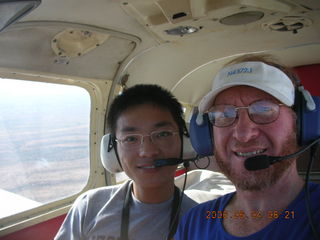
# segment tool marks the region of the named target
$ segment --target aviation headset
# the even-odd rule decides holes
[[[103,165],[109,172],[114,173],[123,171],[119,159],[116,148],[116,143],[114,138],[111,134],[107,134],[102,137],[100,151],[101,160]],[[182,158],[185,159],[194,158],[196,154],[191,144],[188,132],[187,131],[186,127],[184,127],[184,132],[182,135]]]
[[[305,90],[304,88],[296,78],[295,80],[298,86],[295,92],[295,102],[293,108],[297,116],[297,137],[299,146],[304,146],[320,137],[320,97],[316,96],[311,96],[309,91]],[[192,115],[190,122],[190,136],[192,145],[196,152],[202,157],[207,156],[213,155],[213,128],[210,122],[206,113],[203,114],[199,113],[197,108],[195,108]]]

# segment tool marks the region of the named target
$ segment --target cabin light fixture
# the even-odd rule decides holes
[[[2,31],[10,25],[12,24],[22,17],[29,13],[37,7],[38,7],[41,2],[41,0],[0,0],[0,32]]]
[[[191,26],[180,26],[178,27],[166,30],[164,31],[169,35],[178,35],[182,36],[186,34],[190,34],[194,33],[198,31],[198,28]]]

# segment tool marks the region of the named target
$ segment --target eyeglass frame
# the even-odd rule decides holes
[[[250,120],[256,124],[261,125],[269,124],[277,120],[280,114],[280,107],[283,106],[287,106],[284,104],[280,103],[276,103],[273,101],[269,100],[265,100],[261,99],[263,100],[258,100],[253,102],[246,106],[237,106],[230,104],[221,104],[210,107],[212,108],[216,106],[233,106],[235,110],[236,114],[233,121],[229,124],[225,126],[218,126],[214,124],[212,120],[210,120],[209,112],[213,112],[209,109],[206,113],[210,122],[213,126],[221,128],[228,127],[234,124],[235,122],[239,117],[239,109],[247,109],[247,113]],[[264,101],[268,102],[279,106],[278,110],[278,114],[276,118],[273,120],[269,122],[263,123],[259,123],[252,119],[250,112],[249,114],[249,109],[252,104],[259,102],[263,102]]]
[[[145,135],[138,133],[134,133],[125,135],[123,138],[124,139],[120,139],[115,137],[114,140],[115,142],[119,142],[125,149],[129,150],[133,150],[138,148],[141,147],[144,141],[144,137],[149,137],[153,145],[159,146],[159,144],[153,141],[152,134],[156,133],[167,132],[171,132],[172,134],[171,136],[179,135],[180,132],[178,130],[176,131],[165,129],[162,130],[157,130],[153,131],[149,134],[145,134]],[[124,145],[125,138],[129,137],[130,136],[138,136],[141,138],[140,142],[141,143],[136,145],[138,146],[129,147],[129,148]]]

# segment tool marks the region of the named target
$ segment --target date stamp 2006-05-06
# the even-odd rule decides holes
[[[236,219],[245,219],[249,218],[258,219],[264,218],[275,219],[283,218],[284,219],[294,219],[295,217],[295,212],[293,211],[285,210],[283,211],[279,210],[269,211],[263,212],[258,210],[252,211],[251,210],[250,214],[246,214],[244,211],[240,210],[234,212],[230,212],[225,210],[226,211],[206,211],[206,219],[225,219],[229,218]]]

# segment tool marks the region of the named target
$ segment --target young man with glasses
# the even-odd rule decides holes
[[[158,159],[182,158],[183,150],[183,136],[188,135],[183,117],[182,106],[170,92],[156,85],[137,85],[126,90],[114,100],[108,113],[107,121],[111,136],[113,147],[117,160],[126,174],[131,179],[120,185],[110,186],[92,190],[80,196],[68,214],[64,223],[55,239],[61,239],[124,240],[128,239],[159,240],[173,238],[180,215],[198,203],[185,195],[181,195],[180,190],[173,184],[177,165],[156,167],[154,161]]]
[[[221,170],[234,184],[236,188],[236,192],[225,195],[217,199],[198,205],[186,214],[180,223],[174,240],[223,239],[233,240],[238,239],[246,240],[277,239],[316,239],[320,229],[320,188],[318,184],[310,183],[309,188],[312,217],[312,222],[308,217],[306,202],[306,192],[303,188],[305,183],[298,174],[296,166],[297,156],[276,163],[269,166],[260,166],[261,159],[258,155],[277,156],[285,156],[296,152],[301,148],[298,144],[296,121],[298,117],[294,109],[298,83],[290,70],[272,61],[270,56],[245,56],[234,61],[219,71],[214,80],[212,90],[200,101],[199,112],[207,115],[212,127],[213,142],[215,158]],[[246,161],[251,158],[250,164],[255,165],[255,170],[250,171],[246,166]]]

